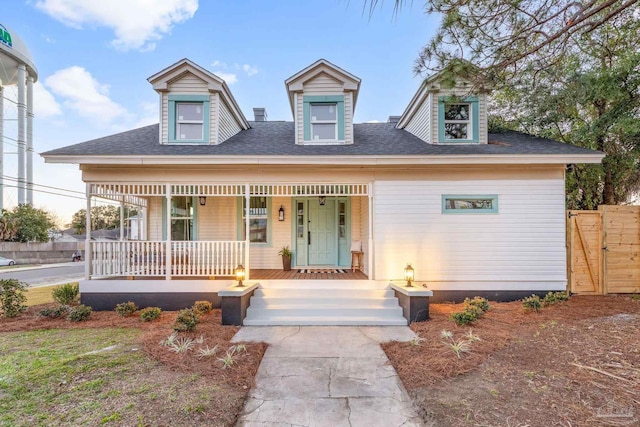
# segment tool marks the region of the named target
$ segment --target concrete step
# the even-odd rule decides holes
[[[299,317],[293,316],[272,316],[267,319],[251,319],[247,317],[242,324],[249,326],[282,326],[286,325],[305,326],[407,326],[407,321],[403,316],[391,318],[363,317],[351,316],[345,316],[333,318],[325,316],[314,317],[308,316]]]
[[[319,307],[315,305],[308,305],[304,307],[287,306],[269,307],[250,306],[247,310],[247,318],[265,318],[285,316],[300,317],[331,317],[335,318],[344,317],[372,317],[381,318],[402,316],[402,309],[397,305],[394,307],[355,307],[340,305],[334,305],[323,307]]]
[[[326,295],[322,297],[306,298],[272,298],[252,297],[250,301],[250,306],[258,308],[297,307],[325,307],[332,306],[355,307],[397,307],[399,303],[396,297],[384,298],[343,298],[327,297]]]
[[[296,298],[301,299],[326,298],[329,296],[335,299],[362,298],[381,298],[394,297],[394,290],[386,289],[333,289],[291,288],[259,288],[254,291],[254,297],[275,298]]]

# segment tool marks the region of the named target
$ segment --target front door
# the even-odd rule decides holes
[[[336,200],[332,198],[311,198],[307,200],[308,206],[308,226],[307,245],[309,265],[329,265],[333,266],[338,264],[338,236],[336,224]]]

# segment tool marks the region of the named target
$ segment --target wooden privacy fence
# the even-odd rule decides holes
[[[571,293],[596,295],[612,293],[640,293],[640,206],[616,206],[602,205],[595,211],[568,210],[567,232],[568,270]]]

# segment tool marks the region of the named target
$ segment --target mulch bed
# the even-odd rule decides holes
[[[431,318],[428,322],[411,324],[411,328],[424,340],[417,345],[394,342],[382,345],[427,424],[437,426],[477,425],[546,426],[571,426],[640,425],[640,301],[621,295],[617,296],[573,296],[569,301],[544,308],[538,313],[524,311],[520,302],[491,303],[492,309],[471,326],[458,326],[448,319],[450,314],[463,308],[463,304],[431,304]],[[452,332],[456,340],[464,338],[469,329],[482,339],[471,344],[471,351],[458,358],[440,336],[442,329]],[[615,417],[616,411],[632,415],[626,418]]]
[[[234,365],[224,370],[222,362],[218,361],[232,345],[230,340],[240,328],[233,326],[222,326],[221,321],[221,312],[218,308],[202,316],[195,332],[191,333],[180,332],[179,337],[202,338],[208,347],[212,348],[218,345],[219,351],[215,356],[199,357],[197,344],[194,350],[184,353],[177,353],[158,344],[173,332],[173,324],[178,312],[163,312],[161,318],[152,322],[142,322],[138,314],[128,317],[122,317],[111,311],[97,311],[92,313],[88,321],[80,322],[72,322],[63,318],[51,319],[41,317],[37,314],[44,308],[57,306],[55,302],[31,307],[16,318],[0,318],[0,332],[12,332],[42,329],[82,329],[105,328],[137,328],[142,330],[141,340],[145,352],[152,358],[171,370],[187,372],[209,377],[215,377],[217,381],[245,390],[245,395],[253,385],[254,378],[267,345],[263,343],[246,343],[247,351],[236,354],[234,358]]]

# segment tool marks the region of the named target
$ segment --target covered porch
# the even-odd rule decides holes
[[[242,183],[195,184],[191,183],[126,183],[87,183],[86,252],[85,280],[106,279],[174,280],[181,279],[228,279],[233,277],[238,266],[244,266],[248,280],[264,279],[295,280],[303,279],[372,280],[373,251],[372,228],[372,208],[371,185],[367,183],[266,184]],[[97,241],[92,239],[91,205],[100,198],[120,204],[120,237],[118,241]],[[278,270],[273,263],[280,264],[279,251],[284,245],[293,249],[292,271]],[[361,253],[357,271],[351,269],[351,252],[355,240]],[[136,209],[135,222],[125,220],[125,207]],[[324,231],[311,226],[325,221]],[[316,212],[330,212],[324,218]],[[126,230],[126,224],[130,224],[132,229]],[[311,252],[312,241],[316,252]]]

